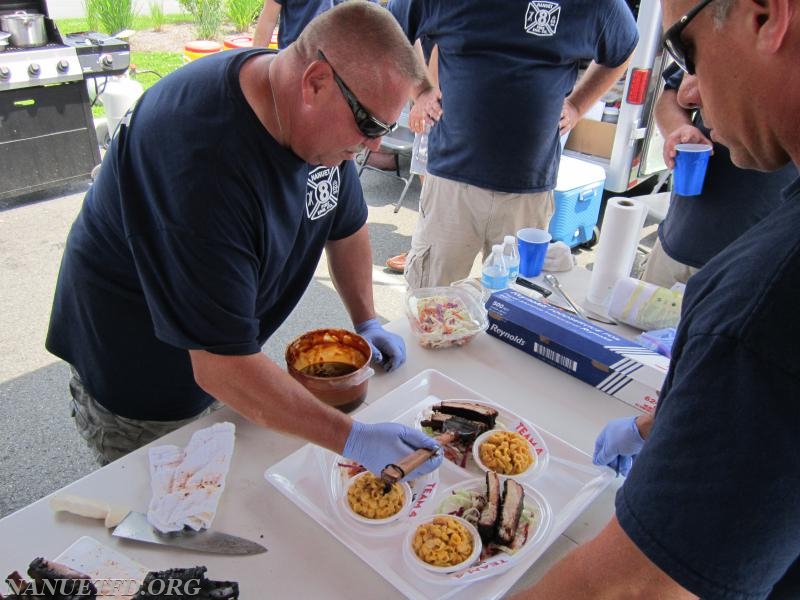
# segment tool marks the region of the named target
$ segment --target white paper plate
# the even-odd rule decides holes
[[[104,545],[91,537],[85,536],[80,538],[53,560],[88,575],[94,581],[98,588],[99,597],[114,598],[118,600],[125,600],[131,598],[136,592],[149,571],[146,567],[115,550]],[[112,589],[113,581],[120,581],[116,591]],[[99,585],[104,580],[113,580],[106,581]]]

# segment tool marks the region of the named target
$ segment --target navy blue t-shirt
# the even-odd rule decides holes
[[[350,236],[366,223],[367,209],[352,160],[332,168],[311,166],[280,146],[263,127],[243,95],[239,83],[239,69],[247,59],[265,49],[223,52],[188,64],[154,85],[140,100],[129,124],[110,145],[101,169],[70,232],[58,281],[46,348],[75,366],[90,392],[109,410],[125,417],[155,420],[188,418],[203,410],[213,400],[195,384],[187,349],[204,349],[217,354],[244,355],[256,353],[297,304],[313,275],[326,241]]]
[[[658,236],[664,250],[672,259],[695,268],[702,268],[711,258],[772,211],[781,201],[781,190],[790,184],[799,174],[793,163],[776,172],[769,173],[738,168],[731,161],[729,150],[721,144],[713,143],[713,153],[709,160],[702,194],[689,197],[673,194],[667,216],[659,227]],[[682,71],[675,65],[665,73],[665,89],[677,90],[682,80]],[[699,110],[692,121],[708,138],[710,132],[704,125]]]
[[[786,201],[713,259],[688,282],[670,370],[659,401],[654,426],[616,500],[616,513],[622,528],[644,554],[678,583],[704,599],[800,598],[800,392],[800,364],[797,347],[800,336],[800,314],[796,302],[800,281],[800,186],[799,179],[786,190]]]
[[[278,47],[282,50],[297,39],[310,20],[345,0],[274,0],[281,5],[279,24],[278,41]],[[368,0],[374,3],[378,0]]]
[[[388,9],[393,12],[411,41],[424,37],[439,47],[439,78],[442,95],[443,118],[430,132],[428,171],[435,175],[492,190],[517,193],[547,191],[555,187],[560,152],[558,126],[564,99],[573,89],[581,60],[592,59],[605,66],[616,67],[623,63],[633,51],[638,39],[636,23],[624,0],[567,0],[560,2],[517,0],[498,2],[475,0],[444,2],[437,0],[411,0],[407,2],[389,2]]]

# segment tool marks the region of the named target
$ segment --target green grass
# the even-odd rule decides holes
[[[135,77],[142,85],[145,90],[154,84],[158,79],[179,68],[183,63],[183,55],[181,50],[174,52],[131,52],[131,65],[135,65]],[[58,19],[56,23],[62,35],[73,32],[86,31],[88,26],[86,18],[75,18],[71,19]],[[153,29],[153,23],[149,16],[137,16],[134,21],[134,29],[140,30]],[[165,23],[184,23],[191,22],[190,16],[186,14],[171,14],[163,16]],[[97,118],[105,115],[104,107],[98,104],[92,107],[93,116]]]
[[[88,30],[88,22],[86,18],[70,18],[68,19],[56,19],[56,23],[59,29],[62,34],[84,31]],[[135,15],[132,29],[139,30],[154,29],[154,24],[153,19],[148,15]],[[191,16],[187,13],[181,14],[164,14],[164,24],[191,23],[192,21]]]

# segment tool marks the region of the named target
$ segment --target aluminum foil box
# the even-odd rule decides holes
[[[508,289],[492,294],[486,304],[489,321],[488,333],[565,372],[645,412],[652,412],[669,366],[669,359],[613,332],[547,304],[540,302],[513,290]]]

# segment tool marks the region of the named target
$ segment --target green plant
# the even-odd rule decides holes
[[[215,39],[219,33],[224,17],[224,0],[180,0],[181,4],[192,16],[199,39]]]
[[[227,7],[227,19],[232,22],[237,31],[244,32],[248,31],[252,23],[258,16],[263,6],[262,0],[228,0]]]
[[[165,19],[164,11],[162,3],[162,0],[150,0],[149,9],[150,16],[153,22],[153,27],[154,31],[158,32],[162,31]]]
[[[99,24],[98,30],[112,35],[126,29],[131,28],[134,18],[134,11],[133,0],[85,0],[85,6],[87,14],[87,19],[90,24]]]

